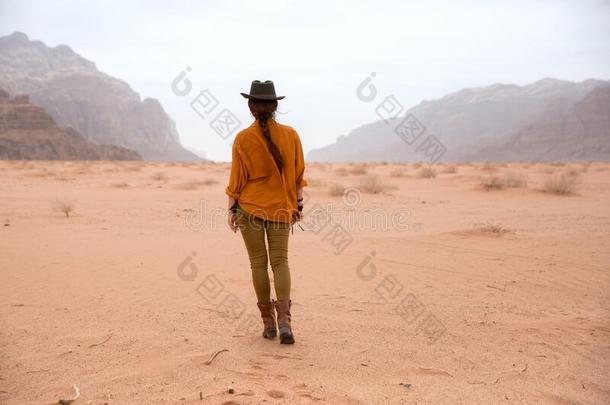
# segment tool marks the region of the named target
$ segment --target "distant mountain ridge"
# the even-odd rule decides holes
[[[124,82],[97,70],[94,63],[76,54],[70,47],[63,45],[48,47],[40,41],[30,41],[25,34],[17,32],[0,38],[0,86],[13,94],[29,94],[33,103],[42,107],[61,125],[70,126],[84,136],[99,144],[111,144],[135,150],[146,160],[200,160],[195,154],[182,147],[174,123],[164,110],[158,100],[149,98],[143,99]]]
[[[534,123],[523,128],[501,145],[486,147],[473,156],[474,160],[510,161],[515,156],[519,156],[521,160],[536,160],[541,153],[548,160],[589,161],[610,161],[610,84],[595,87],[582,100],[571,106],[560,102],[550,104],[541,118]]]
[[[100,145],[86,139],[73,129],[57,125],[53,119],[43,108],[31,104],[28,97],[23,95],[10,98],[8,93],[0,88],[0,159],[7,160],[142,160],[137,152],[115,145]]]
[[[524,86],[509,84],[496,84],[485,87],[464,89],[447,95],[437,100],[425,101],[407,111],[406,115],[412,114],[424,125],[426,134],[433,134],[447,148],[440,161],[498,160],[500,155],[493,153],[523,129],[546,119],[564,120],[566,114],[594,90],[610,82],[591,79],[579,83],[547,78]],[[336,143],[308,152],[307,159],[313,161],[347,162],[352,161],[391,161],[402,162],[427,160],[413,145],[407,145],[394,130],[397,124],[404,119],[404,115],[388,122],[379,121],[357,128],[347,135],[339,137]],[[548,147],[535,142],[530,146],[535,147],[522,156],[519,148],[512,149],[501,155],[503,160],[546,160],[558,158],[556,154],[545,156]],[[610,127],[598,128],[606,135],[595,137],[602,151],[610,142]],[[608,160],[604,151],[597,154],[587,152],[588,160]],[[552,105],[563,107],[552,117],[547,115]],[[580,156],[572,151],[565,150],[563,156]],[[607,111],[610,106],[606,105],[597,112]]]

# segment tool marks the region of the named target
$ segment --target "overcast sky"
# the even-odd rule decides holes
[[[239,1],[13,0],[0,0],[0,36],[20,31],[51,46],[67,44],[81,55],[95,62],[100,70],[126,81],[143,97],[157,97],[175,122],[184,145],[206,153],[208,159],[229,160],[231,139],[223,140],[190,108],[190,102],[202,89],[209,89],[224,107],[229,109],[247,126],[251,120],[246,103],[239,93],[248,90],[251,79],[274,79],[278,93],[287,97],[280,104],[279,120],[299,130],[306,151],[334,142],[337,136],[376,119],[375,102],[366,103],[356,98],[356,87],[372,72],[376,73],[374,83],[381,98],[393,94],[407,109],[424,99],[434,99],[461,88],[483,86],[499,82],[524,84],[548,77],[579,81],[589,78],[610,79],[610,1],[408,1]],[[189,95],[181,97],[172,92],[170,82],[188,66],[193,89]]]

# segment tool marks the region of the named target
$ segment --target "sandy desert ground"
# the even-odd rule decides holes
[[[74,404],[482,404],[610,404],[610,164],[481,164],[435,165],[436,177],[425,178],[425,166],[384,164],[348,165],[310,164],[306,171],[311,183],[307,193],[305,231],[295,228],[291,241],[294,347],[262,339],[245,250],[240,236],[224,226],[225,184],[230,165],[121,162],[0,162],[0,404],[49,404],[74,397],[74,383],[81,392]],[[576,190],[569,196],[545,191],[547,179],[562,175]],[[492,190],[482,188],[482,178]]]

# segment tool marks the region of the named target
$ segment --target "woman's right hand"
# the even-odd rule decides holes
[[[229,211],[228,212],[228,224],[231,230],[235,233],[236,233],[239,228],[238,223],[238,218],[239,220],[238,214],[237,212]]]

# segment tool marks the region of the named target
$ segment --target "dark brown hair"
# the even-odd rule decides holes
[[[248,102],[249,109],[258,122],[261,127],[264,137],[275,162],[281,173],[284,163],[279,149],[272,140],[267,123],[270,118],[274,118],[278,103],[274,100],[270,100],[250,99]]]

